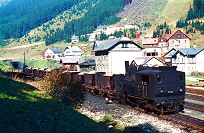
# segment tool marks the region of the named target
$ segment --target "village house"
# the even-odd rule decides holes
[[[159,48],[158,47],[158,38],[149,38],[151,39],[146,39],[142,40],[142,45],[146,48],[143,50],[144,56],[160,56],[161,54],[161,52]]]
[[[177,50],[175,49],[170,50],[164,57],[166,58],[166,61],[167,63],[172,65],[173,66],[177,66],[177,70],[185,72],[187,74],[191,74],[193,72],[204,72],[203,65],[204,67],[204,59],[203,61],[204,53],[204,47],[196,47],[192,48],[181,48]]]
[[[103,32],[105,31],[110,27],[108,25],[104,25],[102,26],[97,26],[96,32],[97,31]]]
[[[167,66],[167,64],[166,64],[160,60],[155,57],[144,56],[142,57],[137,57],[130,63],[130,67],[131,65],[138,66],[140,65],[145,66],[156,67],[163,66]]]
[[[62,51],[57,48],[50,48],[46,49],[46,51],[44,53],[45,60],[46,59],[50,59],[60,61],[60,57],[62,57],[63,53],[62,55]]]
[[[166,54],[167,52],[173,48],[175,49],[184,48],[190,48],[190,41],[191,39],[185,34],[182,31],[178,30],[167,39],[167,38],[163,36],[159,38],[146,38],[142,40],[142,43],[145,48],[143,51],[145,57],[146,56],[162,56]]]
[[[89,37],[89,42],[93,42],[96,41],[96,33],[91,33],[93,34],[87,34]]]
[[[64,54],[65,58],[67,56],[72,56],[81,57],[82,53],[82,50],[77,46],[67,46],[66,48],[65,46],[64,52],[63,50]]]
[[[75,42],[73,43],[78,42],[79,42],[79,36],[73,36],[72,35],[71,42]]]
[[[191,38],[189,37],[180,30],[177,30],[175,33],[168,38],[168,46],[169,44],[168,50],[171,50],[173,48],[177,49],[182,48],[190,48],[190,42]]]
[[[78,58],[74,57],[68,57],[70,58],[62,57],[61,58],[60,63],[62,63],[62,66],[63,68],[68,70],[69,71],[80,71],[80,69],[78,65],[78,60],[79,62]]]
[[[117,38],[112,40],[104,41],[98,41],[94,43],[93,50],[91,51],[95,52],[96,70],[96,71],[101,72],[105,72],[109,73],[116,74],[120,73],[125,74],[125,61],[131,61],[136,57],[141,57],[142,55],[142,51],[143,47],[141,46],[136,42],[130,39],[125,37],[120,37],[122,38]]]
[[[129,23],[127,25],[126,23],[124,27],[125,29],[129,29],[133,28],[134,30],[134,27],[137,31],[139,28],[140,27],[135,24]]]

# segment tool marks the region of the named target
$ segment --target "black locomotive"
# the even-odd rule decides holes
[[[123,95],[122,95],[124,100],[125,99],[131,103],[131,104],[135,104],[151,110],[158,111],[161,113],[173,111],[178,112],[183,110],[184,101],[185,97],[185,73],[176,70],[176,67],[170,67],[166,66],[160,67],[135,66],[131,66],[130,68],[119,83],[120,84]]]

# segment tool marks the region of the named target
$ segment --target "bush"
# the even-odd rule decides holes
[[[86,94],[81,82],[80,81],[76,82],[71,82],[71,74],[67,72],[65,73],[64,74],[62,70],[57,70],[59,71],[53,71],[45,76],[44,79],[43,87],[46,92],[52,96],[54,100],[57,100],[62,102],[67,105],[69,105],[75,107],[79,107],[85,100],[85,94]]]
[[[0,65],[0,69],[5,72],[14,70],[14,69],[11,63],[9,62],[5,62],[1,64]]]

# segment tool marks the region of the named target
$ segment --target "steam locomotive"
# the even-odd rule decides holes
[[[96,94],[101,95],[111,100],[115,99],[122,103],[129,104],[140,107],[163,114],[165,112],[179,112],[184,110],[185,88],[185,73],[176,70],[176,66],[149,67],[147,66],[128,66],[130,67],[126,70],[126,74],[108,74],[104,72],[95,72],[83,73],[77,74],[83,82],[84,86],[88,91]]]

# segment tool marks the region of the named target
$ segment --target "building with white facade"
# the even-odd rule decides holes
[[[191,38],[189,37],[180,30],[176,31],[173,35],[171,35],[168,40],[169,48],[167,49],[171,50],[173,48],[177,49],[182,48],[190,48],[190,42]]]
[[[130,62],[136,57],[141,57],[142,55],[142,51],[143,47],[141,46],[136,42],[125,37],[120,37],[122,38],[117,38],[112,40],[104,41],[98,41],[94,43],[93,50],[91,51],[95,52],[96,70],[97,71],[101,72],[105,72],[109,73],[116,74],[120,73],[125,74],[125,61],[129,61]]]
[[[204,59],[203,61],[204,53],[204,47],[197,47],[193,48],[181,48],[177,50],[175,49],[170,50],[165,56],[166,60],[167,63],[172,65],[173,66],[177,66],[177,70],[185,72],[187,74],[189,74],[193,72],[204,72],[204,68],[203,70],[204,64]]]
[[[145,66],[156,67],[163,66],[167,66],[167,64],[166,64],[155,57],[144,56],[142,57],[137,57],[132,61],[130,65],[140,66],[139,65]]]
[[[60,61],[60,59],[62,56],[62,51],[57,48],[49,48],[45,51],[44,55],[45,59],[50,59]]]
[[[80,58],[82,54],[82,50],[77,46],[68,46],[64,49],[63,53],[64,51],[64,55],[65,57],[68,56],[80,56]]]
[[[74,42],[79,42],[79,36],[72,36],[71,41]]]

